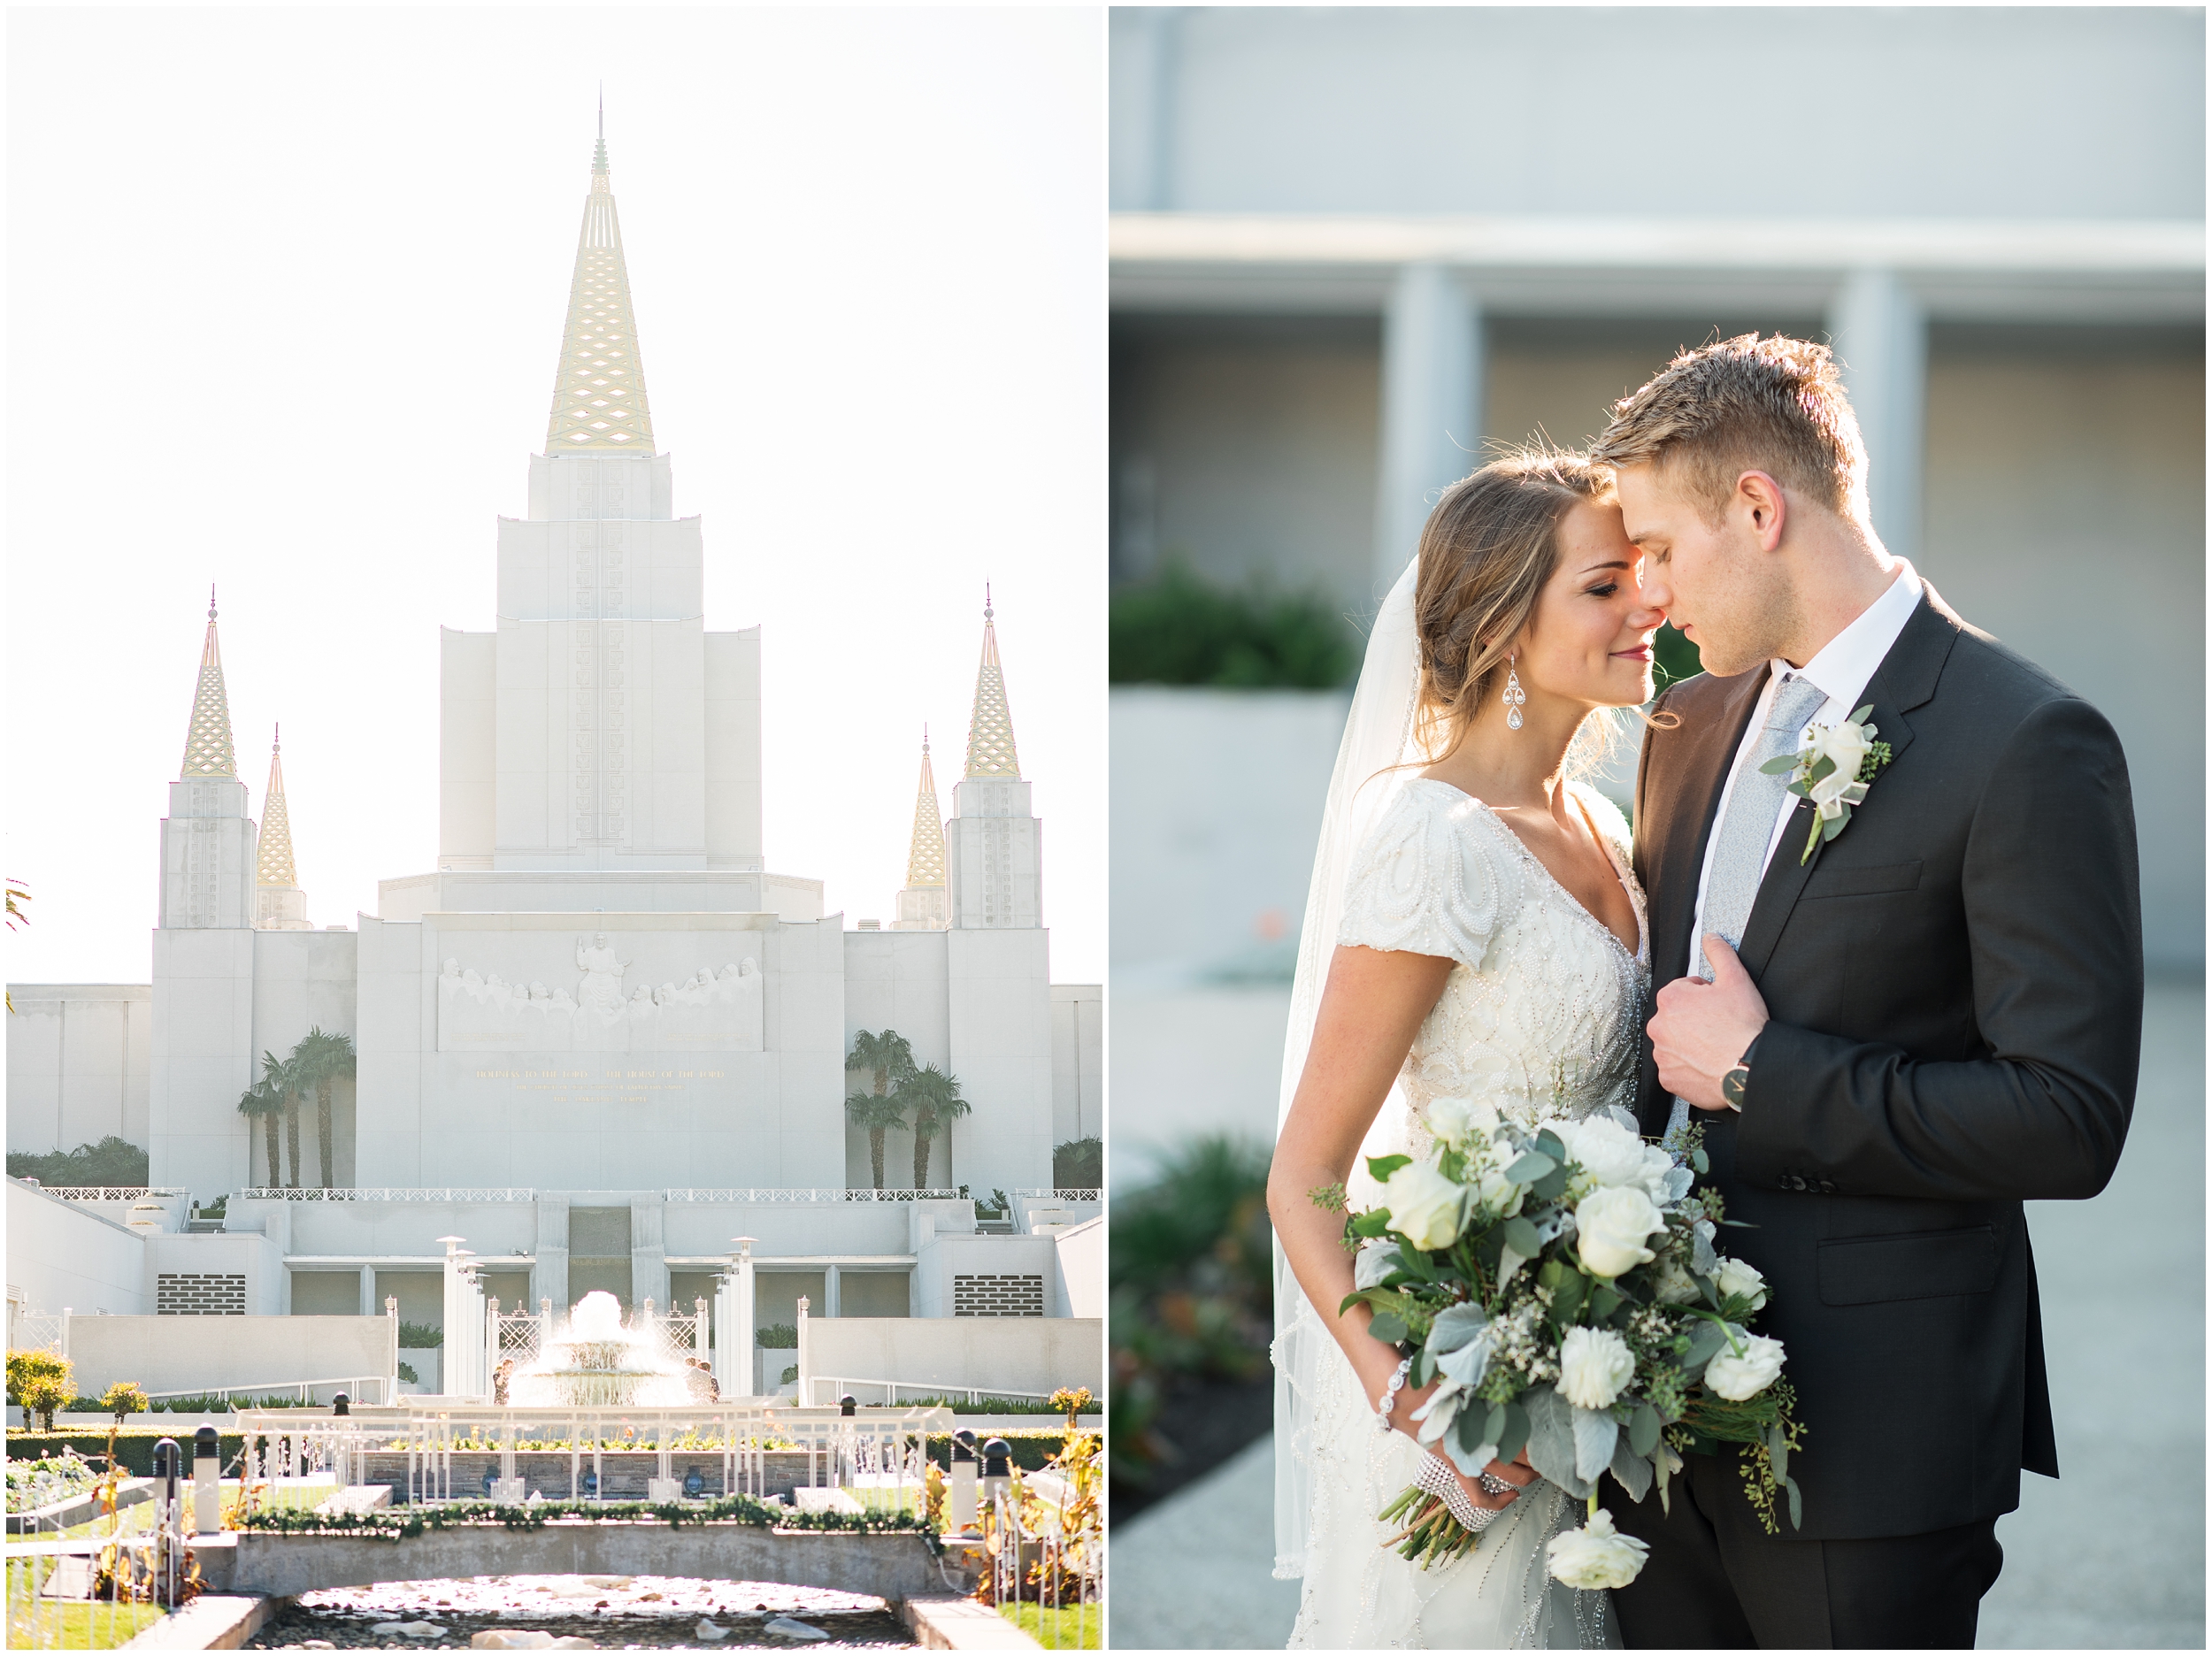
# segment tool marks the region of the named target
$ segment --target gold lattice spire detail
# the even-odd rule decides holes
[[[257,855],[257,885],[296,888],[297,881],[280,762],[280,724],[273,736],[271,764],[260,825]]]
[[[964,776],[1019,778],[1018,763],[993,621],[994,614],[987,585],[986,625],[971,722]]]
[[[237,775],[218,637],[214,590],[211,586],[205,640],[180,777]]]
[[[604,145],[603,111],[557,374],[547,443],[548,454],[594,450],[653,452],[654,441],[633,307]]]
[[[946,886],[946,851],[943,827],[933,771],[926,725],[906,884],[910,888]]]

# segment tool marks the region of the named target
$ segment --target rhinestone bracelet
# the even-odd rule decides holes
[[[1396,1396],[1406,1384],[1414,1359],[1409,1355],[1401,1360],[1376,1409],[1379,1429],[1386,1435],[1391,1430],[1391,1420]]]

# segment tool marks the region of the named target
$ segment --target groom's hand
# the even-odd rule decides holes
[[[1769,1019],[1766,1005],[1731,947],[1718,935],[1706,934],[1703,949],[1715,974],[1710,981],[1688,977],[1668,984],[1655,997],[1655,1012],[1647,1025],[1661,1083],[1669,1092],[1700,1109],[1718,1111],[1726,1108],[1720,1078],[1735,1067]]]

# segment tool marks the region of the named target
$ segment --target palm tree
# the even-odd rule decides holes
[[[939,1135],[949,1136],[952,1121],[971,1112],[972,1106],[962,1098],[958,1079],[933,1063],[922,1066],[901,1086],[900,1100],[914,1107],[914,1189],[926,1189],[931,1139]]]
[[[873,1185],[879,1191],[884,1188],[885,1143],[887,1129],[906,1127],[902,1100],[895,1096],[888,1097],[857,1090],[848,1096],[845,1103],[849,1122],[868,1131]]]
[[[324,1033],[317,1025],[296,1046],[289,1060],[298,1086],[303,1092],[311,1085],[315,1092],[318,1111],[317,1128],[322,1188],[328,1189],[333,1184],[334,1126],[333,1091],[336,1077],[351,1077],[356,1072],[356,1054],[349,1035]]]
[[[299,1097],[303,1083],[297,1070],[296,1049],[294,1058],[281,1060],[265,1049],[264,1085],[279,1096],[285,1122],[292,1187],[298,1187],[300,1163],[299,1125]]]
[[[281,1108],[281,1100],[264,1083],[242,1092],[236,1108],[249,1121],[249,1178],[250,1175],[252,1146],[251,1142],[253,1123],[257,1121],[264,1123],[263,1136],[266,1150],[270,1187],[277,1186],[280,1181],[273,1116]]]
[[[885,1132],[888,1128],[905,1128],[902,1103],[890,1092],[894,1085],[902,1087],[916,1072],[910,1042],[887,1027],[879,1033],[858,1030],[848,1062],[848,1069],[872,1071],[873,1093],[853,1092],[845,1102],[849,1121],[868,1131],[874,1188],[884,1188]]]

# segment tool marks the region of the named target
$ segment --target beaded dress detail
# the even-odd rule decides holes
[[[1632,1103],[1640,1033],[1650,997],[1646,903],[1630,869],[1629,830],[1617,808],[1590,787],[1569,785],[1633,904],[1640,939],[1634,953],[1568,893],[1489,807],[1445,783],[1415,778],[1382,812],[1356,855],[1347,886],[1338,944],[1448,957],[1456,963],[1417,1035],[1400,1077],[1405,1104],[1363,1148],[1425,1156],[1432,1146],[1425,1117],[1436,1098],[1479,1099],[1525,1125]],[[1321,1361],[1309,1438],[1277,1447],[1312,1460],[1310,1537],[1293,1648],[1611,1648],[1621,1643],[1607,1594],[1562,1588],[1545,1571],[1545,1544],[1580,1521],[1580,1505],[1542,1479],[1504,1510],[1471,1555],[1425,1571],[1397,1557],[1376,1514],[1416,1477],[1424,1453],[1402,1433],[1380,1434],[1353,1369],[1332,1345]],[[1355,1207],[1379,1197],[1362,1162],[1347,1182]],[[1301,1306],[1299,1336],[1326,1338],[1310,1307]]]

